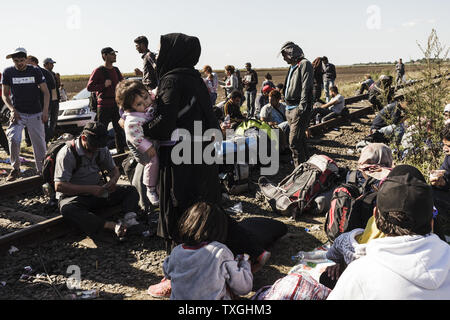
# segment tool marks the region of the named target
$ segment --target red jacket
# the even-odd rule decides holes
[[[115,66],[112,70],[102,66],[93,71],[88,82],[87,88],[89,92],[97,92],[97,97],[98,107],[112,107],[116,106],[115,95],[115,89],[118,83],[124,79],[119,69]],[[106,88],[105,86],[106,76],[105,71],[108,72],[108,78],[112,81],[112,85]]]

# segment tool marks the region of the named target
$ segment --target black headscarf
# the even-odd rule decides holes
[[[181,33],[172,33],[170,34],[162,35],[160,41],[160,49],[156,63],[158,79],[160,79],[169,72],[175,69],[182,68],[193,68],[198,63],[201,52],[201,47],[199,39],[196,37],[188,36]]]

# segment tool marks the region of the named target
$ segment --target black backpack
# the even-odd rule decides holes
[[[43,180],[44,184],[49,186],[50,190],[46,190],[50,194],[55,192],[54,179],[55,168],[56,164],[56,160],[58,152],[66,145],[70,148],[75,157],[76,161],[76,166],[73,172],[77,171],[81,165],[81,158],[77,153],[75,145],[75,141],[71,135],[68,135],[50,144],[47,151],[43,162],[42,175]]]
[[[91,111],[97,113],[98,101],[98,92],[91,92],[89,99],[89,106]],[[110,80],[110,76],[108,71],[106,67],[104,66],[100,66],[98,69],[102,70],[105,80]],[[119,69],[116,67],[114,67],[114,69],[117,73],[119,76],[120,72]]]
[[[347,183],[342,184],[333,191],[330,209],[327,214],[324,226],[324,230],[328,238],[332,243],[340,234],[359,228],[364,229],[369,219],[373,214],[377,192],[375,191],[369,191],[371,186],[379,181],[373,178],[367,179],[362,186],[357,183],[357,169],[350,172],[349,178]]]

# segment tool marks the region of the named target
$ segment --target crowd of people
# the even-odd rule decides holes
[[[269,234],[257,228],[253,231],[228,215],[221,206],[222,197],[218,164],[177,163],[172,157],[172,152],[181,141],[178,131],[184,130],[196,137],[195,121],[202,124],[202,135],[209,129],[225,130],[235,128],[248,119],[261,121],[280,131],[282,149],[290,151],[295,168],[310,158],[307,140],[308,126],[340,115],[345,109],[345,101],[336,85],[336,68],[325,56],[309,62],[300,46],[293,42],[284,43],[279,52],[289,67],[284,84],[275,85],[270,74],[266,74],[258,97],[258,75],[247,62],[244,78],[232,64],[225,67],[226,79],[219,81],[211,66],[204,66],[201,73],[195,69],[202,52],[199,38],[178,33],[161,35],[158,55],[150,51],[145,35],[135,39],[136,50],[142,55],[143,69],[134,70],[143,80],[126,80],[115,65],[118,52],[108,46],[100,51],[103,64],[92,72],[86,88],[97,98],[97,121],[86,124],[79,136],[67,142],[57,154],[54,171],[54,183],[59,209],[65,220],[96,241],[122,241],[133,228],[136,216],[143,212],[148,215],[149,224],[156,222],[152,208],[159,207],[156,235],[165,240],[167,255],[163,265],[164,278],[159,283],[150,285],[147,292],[153,297],[177,299],[235,299],[252,291],[253,274],[261,269],[272,256],[264,239]],[[328,299],[450,299],[450,247],[436,235],[436,212],[448,214],[450,207],[450,123],[442,131],[443,150],[446,156],[441,168],[430,173],[430,186],[417,168],[405,165],[394,166],[390,148],[381,144],[368,144],[362,152],[358,166],[360,180],[368,180],[369,176],[376,176],[376,205],[365,229],[349,230],[337,238],[329,252],[329,258],[337,263],[327,269],[320,282],[331,290]],[[27,128],[33,147],[37,172],[41,174],[44,157],[56,123],[59,85],[52,71],[54,62],[51,58],[44,61],[45,71],[22,47],[7,56],[15,64],[3,72],[2,83],[3,100],[11,111],[11,120],[7,133],[12,168],[9,181],[16,179],[20,172],[20,146],[23,130]],[[372,129],[386,135],[397,130],[389,123],[380,123],[389,113],[398,118],[397,108],[406,108],[404,101],[398,101],[383,108],[375,93],[389,89],[393,79],[383,77],[376,83],[368,75],[361,87],[361,93],[367,89],[374,105],[385,114],[375,119]],[[111,122],[114,128],[116,146],[119,153],[130,150],[131,158],[137,165],[128,185],[117,185],[121,174],[107,147],[107,127]],[[105,220],[96,214],[97,210],[120,205],[123,218],[120,222]],[[221,106],[216,104],[219,86],[226,91],[226,99]],[[248,108],[245,116],[241,110],[244,100]],[[446,118],[450,119],[450,108],[445,106]],[[205,142],[199,152],[207,152]],[[148,201],[150,210],[140,205]],[[399,67],[399,74],[404,75],[404,67]],[[320,99],[325,90],[325,102]]]

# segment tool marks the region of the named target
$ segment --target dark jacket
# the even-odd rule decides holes
[[[310,111],[312,109],[313,99],[312,90],[313,92],[313,68],[311,62],[306,59],[302,59],[298,64],[298,66],[292,73],[289,85],[289,87],[287,87],[289,72],[287,76],[286,75],[284,90],[285,101],[288,106],[294,105],[298,105],[302,112],[308,110]]]
[[[201,51],[200,43],[198,38],[177,33],[161,36],[161,46],[156,65],[156,69],[159,80],[158,95],[156,101],[155,117],[144,130],[146,136],[160,141],[169,140],[174,130],[178,128],[187,129],[193,136],[194,132],[194,121],[202,121],[203,133],[210,128],[219,128],[219,123],[214,114],[208,90],[199,72],[193,68],[198,62]],[[159,179],[160,199],[160,216],[157,234],[167,240],[168,252],[171,240],[178,240],[177,226],[179,218],[192,205],[201,200],[220,204],[221,196],[217,165],[183,163],[174,165],[172,155],[172,147],[163,146],[159,149],[160,165]],[[182,115],[178,114],[188,105],[193,105]]]
[[[245,90],[249,92],[255,91],[256,90],[256,86],[258,83],[258,77],[256,71],[255,72],[252,68],[250,71],[246,71],[246,76],[251,76],[251,81],[245,84]]]
[[[143,70],[143,77],[142,81],[145,86],[150,90],[155,89],[158,85],[157,77],[155,68],[156,66],[156,56],[153,52],[149,51],[142,56],[142,57],[144,65]]]
[[[324,76],[324,81],[329,80],[330,80],[334,81],[336,78],[336,69],[334,64],[328,63],[329,64],[325,65]]]
[[[210,128],[220,128],[217,119],[213,113],[208,90],[199,72],[193,68],[197,64],[201,51],[199,39],[181,34],[169,34],[161,37],[161,49],[157,61],[157,73],[159,80],[158,94],[156,101],[157,105],[154,120],[152,120],[146,130],[149,137],[160,141],[169,140],[174,130],[178,128],[187,129],[192,135],[194,132],[194,121],[203,121],[203,132]],[[191,109],[181,117],[178,117],[178,113],[186,106],[190,104],[195,95],[196,101]]]

